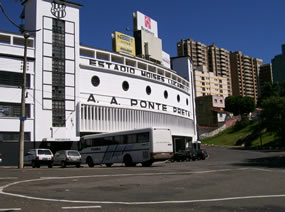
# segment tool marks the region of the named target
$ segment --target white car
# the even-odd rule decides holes
[[[48,165],[49,168],[52,168],[54,160],[54,157],[52,152],[48,149],[30,149],[24,156],[24,164],[27,165],[31,165],[34,169],[35,167],[40,168],[41,165]]]
[[[79,168],[81,164],[82,159],[80,153],[78,151],[74,150],[62,150],[57,152],[56,152],[54,156],[55,157],[54,164],[55,165],[61,165],[64,169],[66,166],[67,165],[75,165]]]

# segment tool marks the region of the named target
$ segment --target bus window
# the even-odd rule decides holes
[[[132,144],[136,143],[136,134],[129,134],[131,135],[127,135],[127,139],[125,144]]]
[[[86,148],[87,147],[91,147],[93,144],[92,143],[92,139],[87,139],[85,143]]]
[[[100,146],[100,138],[95,138],[93,139],[92,140],[92,146]]]
[[[126,136],[124,135],[116,135],[118,136],[114,136],[114,144],[117,144],[118,145],[126,143],[125,140],[126,140]]]
[[[144,132],[146,133],[138,133],[137,136],[137,143],[145,143],[149,142],[149,132]]]
[[[113,141],[113,137],[104,137],[106,138],[102,138],[102,144],[100,145],[104,146],[113,145],[114,144]]]

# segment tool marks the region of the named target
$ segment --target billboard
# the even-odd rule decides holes
[[[162,52],[162,65],[170,69],[171,68],[170,55],[167,53],[163,51]]]
[[[158,26],[156,21],[145,15],[138,11],[137,10],[134,14],[134,31],[141,30],[145,31],[151,34],[155,37],[158,37]]]
[[[135,56],[136,55],[135,48],[135,41],[134,37],[118,32],[115,32],[114,35],[114,44],[113,49],[117,52],[128,54]]]

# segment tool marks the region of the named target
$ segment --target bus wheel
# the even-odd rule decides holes
[[[112,165],[112,163],[111,163],[104,164],[108,167],[111,167]]]
[[[143,162],[142,165],[144,167],[150,167],[151,166],[153,162],[150,160],[149,161]]]
[[[86,163],[87,163],[89,167],[94,167],[94,163],[91,157],[88,157]]]
[[[123,161],[126,167],[130,167],[135,165],[134,164],[130,155],[127,155],[125,156]]]

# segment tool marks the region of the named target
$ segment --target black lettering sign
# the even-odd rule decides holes
[[[138,103],[139,102],[135,99],[131,99],[131,106],[136,106]]]
[[[147,106],[147,102],[142,100],[141,102],[140,100],[140,105],[142,108],[146,108]]]
[[[106,68],[112,70],[133,74],[137,74],[135,68],[122,65],[116,64],[109,62],[103,61],[99,61],[90,59],[89,61],[89,65],[90,65],[102,68]],[[177,87],[184,90],[188,91],[188,88],[183,85],[184,84],[179,83],[175,80],[170,79],[166,79],[164,76],[154,73],[143,70],[139,70],[141,76],[146,78],[158,81],[169,84],[173,86]]]
[[[94,94],[90,94],[89,98],[88,98],[87,102],[94,102],[95,104],[96,101],[94,96],[92,95]]]
[[[115,97],[112,97],[112,99],[110,103],[110,104],[114,104],[118,105],[118,103]]]
[[[115,64],[114,69],[119,71],[119,69],[118,65]]]
[[[98,63],[99,67],[105,68],[104,67],[104,62],[103,61],[99,61]]]

